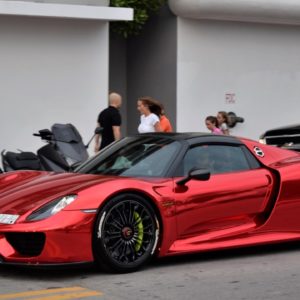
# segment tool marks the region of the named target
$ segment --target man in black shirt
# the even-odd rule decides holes
[[[95,146],[94,150],[97,152],[116,140],[119,140],[121,137],[121,133],[120,129],[121,123],[121,116],[119,110],[122,103],[122,99],[120,95],[116,93],[110,93],[109,98],[109,107],[100,112],[97,121],[97,125],[103,129],[101,136],[101,144],[100,141],[100,135],[96,135],[95,140]]]

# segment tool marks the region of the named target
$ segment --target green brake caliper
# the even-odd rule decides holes
[[[137,253],[140,249],[142,245],[143,237],[143,231],[144,229],[141,217],[140,216],[137,212],[134,212],[134,218],[137,223],[136,227],[138,232],[137,239],[135,246],[135,250]]]

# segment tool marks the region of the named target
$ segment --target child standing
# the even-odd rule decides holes
[[[206,116],[205,122],[206,126],[211,132],[213,134],[223,135],[223,133],[219,127],[218,129],[218,121],[216,117],[212,116],[208,116],[207,118]]]
[[[219,111],[217,114],[217,118],[219,126],[219,127],[223,133],[223,134],[228,135],[229,135],[228,120],[228,116],[226,112],[224,111]]]

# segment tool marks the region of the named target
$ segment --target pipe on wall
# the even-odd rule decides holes
[[[262,23],[281,24],[300,25],[300,0],[267,0],[269,1],[261,0],[169,0],[169,5],[174,14],[182,18],[203,19],[252,22]]]

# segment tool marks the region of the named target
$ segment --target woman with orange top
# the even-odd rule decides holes
[[[163,105],[161,104],[160,103],[161,108],[160,121],[161,130],[164,132],[171,132],[173,131],[172,126],[169,119],[166,117]]]

